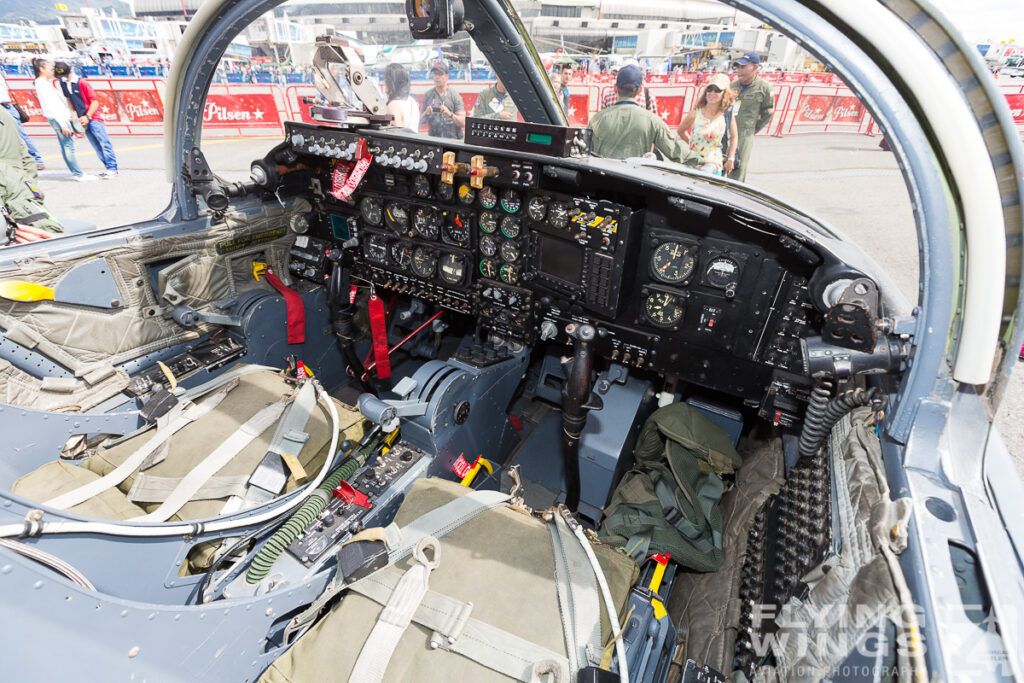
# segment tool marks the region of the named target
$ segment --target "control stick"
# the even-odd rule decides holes
[[[333,331],[338,340],[339,348],[347,365],[352,371],[355,379],[361,386],[363,391],[377,396],[377,392],[371,381],[361,379],[366,371],[355,352],[354,347],[360,335],[354,321],[356,306],[349,300],[350,268],[353,260],[351,255],[339,249],[332,249],[326,254],[332,265],[327,285],[327,297],[331,315]]]
[[[579,442],[590,410],[603,408],[603,403],[599,396],[592,392],[593,376],[592,344],[596,334],[595,328],[588,324],[568,326],[567,331],[575,340],[573,358],[566,362],[567,378],[562,391],[563,450],[566,493],[565,505],[573,512],[577,511],[580,498]]]

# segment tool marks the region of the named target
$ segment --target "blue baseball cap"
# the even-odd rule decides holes
[[[635,87],[639,87],[643,81],[643,75],[641,69],[635,65],[629,64],[621,68],[618,73],[616,80],[616,87],[621,88],[630,86]]]
[[[760,65],[760,59],[757,53],[753,52],[747,52],[738,59],[734,61],[734,65],[745,65],[751,63],[758,65]]]

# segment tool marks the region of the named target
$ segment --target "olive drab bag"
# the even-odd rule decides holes
[[[743,462],[725,432],[698,410],[684,403],[675,403],[655,411],[646,422],[638,438],[633,469],[626,473],[611,498],[599,534],[602,541],[619,547],[634,559],[653,553],[669,553],[680,565],[699,571],[718,570],[722,560],[722,519],[718,505],[724,489],[723,476],[735,471]]]

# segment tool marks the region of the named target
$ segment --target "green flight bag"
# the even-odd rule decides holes
[[[611,498],[599,534],[602,541],[621,548],[631,557],[638,558],[655,553],[670,554],[680,565],[698,571],[716,571],[722,562],[722,518],[718,505],[724,490],[723,476],[733,473],[743,462],[724,430],[687,403],[675,403],[655,411],[643,426],[634,453],[634,467],[626,473]]]

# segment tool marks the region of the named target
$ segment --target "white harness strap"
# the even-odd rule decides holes
[[[133,519],[132,521],[153,522],[163,522],[178,512],[202,487],[209,479],[263,432],[277,421],[294,396],[289,394],[275,403],[260,410],[234,432],[201,462],[188,473],[160,506],[153,512]]]
[[[570,670],[574,674],[581,668],[600,660],[602,649],[600,618],[599,590],[595,571],[601,571],[600,567],[592,567],[580,542],[569,527],[561,514],[556,513],[552,524],[548,526],[552,542],[555,566],[555,581]]]
[[[349,683],[378,683],[382,680],[393,653],[429,588],[429,574],[438,566],[440,547],[437,539],[426,535],[418,541],[413,551],[414,564],[399,579],[362,648],[349,678]],[[432,559],[427,558],[425,550],[432,550]]]
[[[66,509],[77,505],[121,484],[127,478],[176,433],[189,424],[212,412],[238,383],[236,378],[226,384],[216,393],[200,404],[181,403],[158,422],[157,432],[146,444],[136,451],[112,471],[100,478],[85,485],[45,502],[44,505],[58,509]]]

